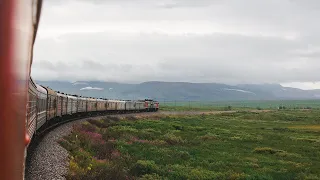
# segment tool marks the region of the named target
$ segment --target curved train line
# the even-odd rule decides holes
[[[89,97],[85,97],[57,92],[47,87],[45,87],[35,83],[30,76],[29,82],[26,124],[27,133],[25,141],[26,145],[25,150],[25,164],[27,159],[27,154],[29,154],[30,150],[29,146],[31,141],[35,141],[47,132],[62,124],[72,121],[90,117],[117,114],[144,112],[153,112],[159,110],[159,102],[150,99],[138,100],[114,100]]]
[[[150,99],[138,100],[123,100],[105,99],[89,97],[85,97],[58,92],[46,87],[36,84],[30,77],[29,83],[26,125],[27,132],[26,143],[27,147],[34,135],[38,133],[40,129],[41,129],[49,124],[52,125],[62,122],[72,117],[83,117],[87,115],[99,114],[108,113],[120,113],[137,112],[154,111],[158,111],[159,107],[159,102]]]

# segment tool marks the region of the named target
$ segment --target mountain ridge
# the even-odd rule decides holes
[[[139,99],[150,98],[160,100],[192,101],[224,101],[247,100],[281,100],[320,99],[320,89],[310,90],[305,90],[294,88],[281,86],[280,84],[245,84],[229,85],[221,83],[203,83],[181,82],[150,81],[134,84],[113,82],[93,81],[78,81],[74,82],[58,81],[36,81],[37,83],[51,88],[57,91],[73,94],[78,94],[83,96],[87,96],[100,98],[119,99]]]

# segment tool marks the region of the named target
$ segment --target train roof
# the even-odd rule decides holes
[[[35,83],[37,90],[38,91],[42,93],[47,94],[47,90],[40,85],[36,84]]]
[[[65,97],[69,97],[67,95],[59,93],[57,93],[57,96]]]
[[[145,101],[135,101],[133,102],[140,103],[145,103]]]
[[[97,99],[91,97],[87,97],[87,100],[91,100],[92,101]]]
[[[109,102],[124,102],[126,101],[118,100],[106,100]]]
[[[147,100],[136,100],[140,102],[145,102]]]
[[[41,84],[41,86],[47,90],[48,94],[53,95],[57,95],[57,92],[52,89],[48,87],[42,86]]]
[[[30,76],[29,80],[34,88],[37,88],[36,84],[33,80],[31,76]]]
[[[77,97],[71,95],[67,95],[68,98],[73,99],[77,99]]]

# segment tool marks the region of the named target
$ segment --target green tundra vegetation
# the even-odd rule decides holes
[[[211,106],[207,105],[199,106],[187,106],[183,105],[175,106],[165,105],[161,105],[161,111],[223,111],[240,110],[250,110],[257,109],[262,110],[262,108],[258,107],[254,108],[250,107],[241,107],[223,106]]]
[[[232,112],[219,114],[185,115],[168,116],[132,117],[123,118],[109,117],[99,120],[90,120],[84,123],[76,125],[72,133],[60,140],[61,145],[67,149],[70,155],[69,172],[66,178],[75,180],[80,179],[142,179],[146,180],[167,179],[272,179],[320,179],[320,110],[276,110],[269,112]]]
[[[270,101],[264,100],[266,101],[229,101],[215,102],[193,101],[160,101],[161,110],[172,111],[186,111],[191,110],[195,111],[200,110],[225,110],[230,107],[234,110],[258,109],[277,109],[281,108],[288,109],[320,109],[320,100],[268,100]]]

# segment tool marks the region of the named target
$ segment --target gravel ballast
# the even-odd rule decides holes
[[[26,176],[26,180],[61,180],[65,179],[64,176],[67,172],[68,162],[67,157],[68,159],[68,151],[59,145],[57,141],[64,136],[68,135],[71,132],[73,124],[80,123],[77,121],[68,123],[56,128],[50,132],[45,135],[41,141],[29,156],[31,156],[27,158],[30,159],[27,167]]]

